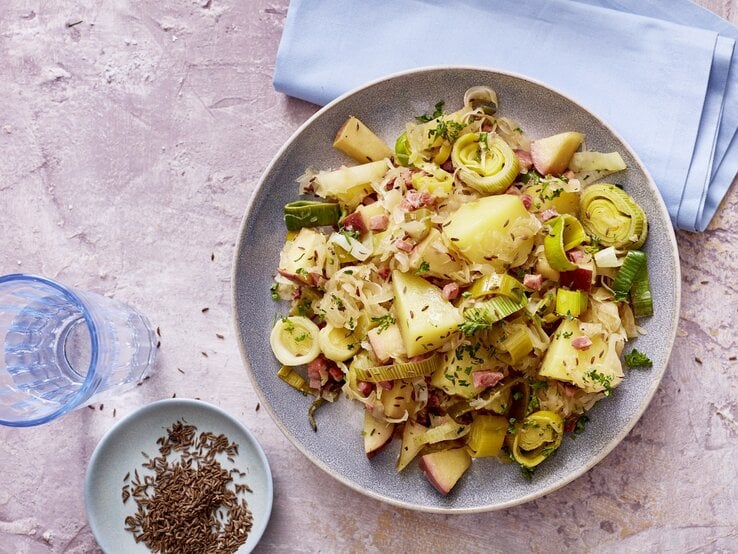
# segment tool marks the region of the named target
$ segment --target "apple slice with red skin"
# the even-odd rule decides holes
[[[364,410],[364,417],[363,435],[365,451],[367,458],[372,458],[377,454],[389,443],[392,438],[395,425],[375,418],[368,410]]]
[[[572,290],[590,291],[592,286],[592,277],[593,273],[591,269],[584,267],[578,267],[577,269],[569,271],[560,272],[559,279],[559,284]]]
[[[574,153],[584,141],[584,135],[581,133],[570,131],[539,139],[532,142],[530,147],[533,164],[536,170],[543,176],[550,175],[560,175],[566,171]]]
[[[471,457],[465,447],[439,451],[429,453],[422,456],[419,461],[419,466],[433,486],[443,495],[447,495],[470,466],[471,462]]]

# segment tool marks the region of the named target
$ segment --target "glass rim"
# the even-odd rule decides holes
[[[81,387],[67,403],[56,410],[42,417],[20,421],[8,421],[0,418],[0,425],[16,427],[28,427],[47,423],[71,411],[83,402],[90,394],[93,382],[97,373],[99,342],[98,331],[93,316],[84,301],[69,287],[52,279],[33,274],[19,273],[0,276],[0,285],[16,281],[22,281],[40,283],[60,292],[76,305],[80,310],[85,320],[91,339],[90,361],[84,381]]]

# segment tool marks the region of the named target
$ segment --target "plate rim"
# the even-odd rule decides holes
[[[555,492],[582,476],[598,464],[617,447],[641,419],[651,402],[662,381],[670,362],[677,333],[681,300],[681,270],[678,246],[673,226],[662,196],[652,176],[640,157],[625,139],[604,119],[584,104],[546,82],[515,72],[477,65],[440,64],[419,67],[393,72],[371,80],[342,94],[332,101],[319,109],[299,126],[281,146],[264,169],[248,201],[240,224],[231,267],[231,317],[238,341],[240,356],[254,390],[275,424],[294,447],[310,461],[334,479],[361,494],[396,507],[428,513],[453,514],[483,513],[502,510],[521,505]],[[237,274],[239,255],[244,245],[248,222],[255,208],[257,198],[267,177],[286,151],[301,133],[324,113],[353,95],[389,80],[401,77],[430,73],[439,71],[474,71],[514,78],[539,86],[556,94],[583,110],[619,141],[633,158],[645,176],[647,185],[656,198],[656,204],[663,220],[669,223],[667,235],[670,248],[675,253],[674,278],[674,299],[676,315],[672,320],[667,337],[668,355],[662,371],[642,397],[635,416],[593,457],[586,464],[563,477],[547,488],[501,503],[467,507],[448,507],[423,505],[385,496],[366,488],[335,472],[326,464],[304,448],[299,439],[290,432],[273,409],[268,399],[256,380],[254,371],[249,362],[244,340],[241,334],[237,310],[238,293],[237,288]]]
[[[264,495],[266,499],[266,506],[261,523],[257,526],[253,526],[249,532],[247,540],[254,536],[254,544],[252,550],[258,545],[269,524],[273,507],[274,486],[273,477],[268,459],[263,448],[251,430],[235,417],[223,409],[209,402],[192,398],[164,398],[145,404],[127,415],[106,431],[95,447],[86,467],[83,486],[85,513],[88,525],[98,546],[102,548],[97,537],[102,535],[95,516],[91,516],[91,499],[94,495],[92,488],[92,476],[99,459],[114,442],[118,434],[126,429],[135,419],[148,417],[150,413],[162,408],[176,409],[177,406],[194,407],[198,409],[202,409],[228,421],[240,429],[249,439],[257,456],[256,464],[264,473],[267,485]]]

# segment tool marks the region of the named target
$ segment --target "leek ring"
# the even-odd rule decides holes
[[[510,186],[517,176],[519,171],[519,161],[511,147],[500,136],[492,136],[487,133],[469,133],[458,138],[453,146],[451,157],[454,165],[458,170],[459,178],[467,185],[483,194],[489,195],[502,193]]]
[[[533,468],[542,462],[560,446],[564,431],[563,420],[557,413],[545,410],[536,412],[526,417],[517,428],[513,444],[512,453],[515,460],[521,465],[528,468]]]
[[[636,249],[643,245],[646,239],[648,231],[647,219],[644,211],[628,193],[612,184],[602,184],[598,183],[586,187],[580,196],[580,220],[585,230],[590,236],[598,238],[601,244],[619,249]]]
[[[309,363],[318,357],[320,350],[318,338],[319,329],[315,323],[303,316],[289,316],[277,320],[270,334],[270,343],[273,352],[278,361],[286,366],[297,366]]]

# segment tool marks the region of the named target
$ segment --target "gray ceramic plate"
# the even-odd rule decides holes
[[[475,68],[443,67],[404,72],[377,81],[345,95],[319,111],[305,123],[281,149],[264,174],[245,215],[234,262],[233,275],[234,316],[244,360],[257,394],[285,434],[310,460],[337,479],[360,492],[401,507],[438,512],[472,512],[499,509],[532,500],[565,485],[594,466],[624,438],[644,411],[663,376],[676,332],[680,294],[680,283],[677,247],[667,212],[654,183],[633,152],[613,130],[582,106],[542,84],[517,75]],[[647,212],[651,228],[647,244],[656,314],[643,324],[649,334],[638,339],[636,346],[653,358],[653,369],[631,371],[613,396],[595,405],[586,430],[576,441],[566,439],[556,456],[539,466],[532,481],[524,480],[517,467],[483,459],[477,460],[448,497],[440,496],[426,480],[415,463],[399,475],[394,468],[400,441],[396,441],[370,461],[364,455],[361,433],[362,405],[344,399],[320,409],[317,416],[318,432],[312,432],[305,415],[310,402],[277,378],[278,364],[271,352],[268,338],[276,312],[286,310],[270,298],[269,290],[285,235],[282,213],[283,205],[298,198],[296,180],[308,166],[323,169],[352,163],[331,145],[335,133],[349,115],[356,115],[390,145],[413,117],[433,110],[434,103],[444,98],[448,112],[461,107],[464,90],[475,85],[488,85],[497,90],[501,114],[518,120],[531,139],[573,129],[586,133],[586,146],[592,150],[621,152],[629,169],[615,177]]]
[[[253,435],[237,420],[219,408],[202,401],[187,399],[166,399],[146,405],[122,420],[105,435],[93,453],[85,477],[85,503],[89,525],[100,547],[108,554],[130,554],[151,552],[143,543],[136,543],[132,533],[125,530],[124,521],[126,517],[135,513],[137,508],[132,497],[123,504],[122,489],[126,473],[133,475],[136,468],[144,476],[141,466],[146,460],[141,451],[153,457],[158,455],[157,438],[164,436],[174,422],[181,420],[196,426],[199,432],[209,431],[215,434],[225,434],[230,441],[238,444],[238,454],[230,462],[223,453],[216,458],[225,469],[235,468],[247,474],[242,480],[236,477],[235,481],[246,483],[254,491],[244,496],[253,515],[253,525],[246,541],[237,552],[242,553],[251,552],[259,541],[269,521],[273,498],[272,476],[266,456]]]

